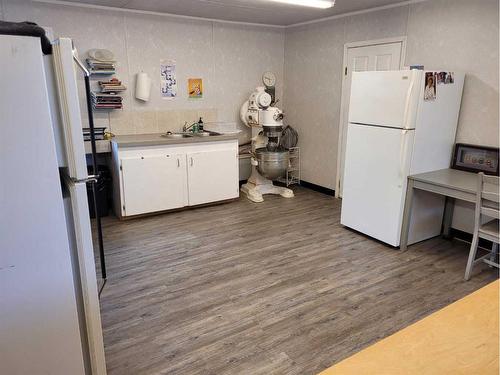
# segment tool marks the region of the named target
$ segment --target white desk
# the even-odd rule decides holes
[[[450,229],[453,215],[454,201],[456,199],[472,202],[476,201],[477,177],[476,173],[462,171],[451,169],[440,170],[413,175],[408,177],[406,198],[403,216],[400,245],[400,249],[404,251],[407,247],[409,227],[413,200],[413,193],[414,189],[418,189],[431,192],[442,195],[447,196],[443,224],[443,233],[445,237],[449,237]]]

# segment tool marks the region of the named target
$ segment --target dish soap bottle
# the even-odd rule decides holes
[[[204,130],[203,125],[204,127],[204,124],[202,118],[203,117],[200,117],[198,123],[198,130],[199,132],[203,132]]]

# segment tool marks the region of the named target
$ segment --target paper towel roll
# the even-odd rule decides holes
[[[142,72],[137,74],[136,81],[136,86],[135,95],[137,99],[145,101],[148,101],[150,97],[151,83],[151,79],[148,77],[147,73]]]

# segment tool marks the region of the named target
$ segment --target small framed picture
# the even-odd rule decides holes
[[[455,147],[452,165],[452,169],[456,169],[473,172],[483,172],[486,174],[499,176],[499,149],[492,147],[474,145],[457,143]]]

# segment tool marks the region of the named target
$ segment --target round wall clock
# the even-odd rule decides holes
[[[262,77],[262,80],[265,86],[268,87],[274,87],[276,83],[276,76],[273,72],[269,71],[265,71]]]

